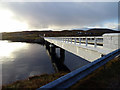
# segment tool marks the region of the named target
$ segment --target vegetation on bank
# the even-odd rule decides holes
[[[115,90],[116,89],[120,89],[120,55],[114,59],[110,61],[105,65],[96,70],[91,74],[79,81],[74,85],[69,88],[70,89],[72,90],[76,88],[77,89],[95,89],[95,90],[99,88]]]
[[[39,34],[35,33],[31,33],[19,32],[13,32],[9,33],[2,33],[2,40],[9,40],[15,42],[23,42],[36,43],[43,43],[44,41],[43,37],[41,36],[40,38]]]
[[[68,73],[66,72],[58,72],[60,73],[50,74],[45,74],[37,76],[29,77],[28,79],[24,80],[20,80],[15,82],[11,84],[5,85],[2,86],[2,90],[14,89],[18,90],[19,88],[19,90],[34,89],[34,90],[50,82],[55,80],[60,77]]]

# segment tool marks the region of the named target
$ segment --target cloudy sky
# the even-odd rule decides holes
[[[9,32],[13,31],[30,30],[50,30],[48,29],[55,30],[70,29],[74,29],[81,28],[79,29],[88,28],[105,28],[118,29],[118,2],[4,2],[0,3],[0,24],[1,24],[0,28],[0,32]]]

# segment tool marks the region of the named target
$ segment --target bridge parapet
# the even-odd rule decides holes
[[[62,42],[74,44],[83,45],[87,46],[90,45],[94,45],[95,48],[98,46],[96,45],[103,46],[103,37],[99,37],[97,36],[95,37],[47,37],[48,39],[57,40],[61,41]]]
[[[103,46],[103,48],[111,49],[115,50],[120,48],[120,33],[107,33],[109,34],[105,34],[102,36],[87,37],[46,37],[53,40],[58,40],[62,42],[74,44],[83,45],[87,46],[90,45],[94,45],[94,49],[95,48],[98,46]]]

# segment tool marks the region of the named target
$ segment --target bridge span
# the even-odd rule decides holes
[[[107,54],[115,50],[120,48],[120,43],[119,41],[120,37],[120,33],[111,33],[107,34],[104,34],[104,35],[100,37],[96,36],[82,37],[44,37],[44,39],[50,43],[51,43],[51,46],[54,46],[55,45],[64,49],[68,51],[85,59],[91,62],[101,57],[102,56]]]
[[[78,81],[85,77],[100,67],[104,65],[111,60],[117,56],[120,55],[120,43],[119,41],[120,37],[120,33],[116,33],[112,34],[105,34],[101,37],[45,37],[45,40],[51,43],[51,46],[55,47],[52,44],[56,44],[55,45],[60,47],[75,54],[79,56],[79,54],[84,56],[81,56],[85,58],[86,58],[92,62],[88,64],[73,71],[53,81],[37,89],[37,90],[46,89],[64,89],[69,87],[76,83]],[[98,53],[98,56],[93,58],[89,58],[94,56],[92,56],[92,55],[96,56]],[[100,58],[99,58],[100,56],[102,54],[106,54],[108,55],[104,55]],[[94,60],[91,59],[94,59],[97,58],[99,59]],[[80,54],[83,53],[85,54]]]

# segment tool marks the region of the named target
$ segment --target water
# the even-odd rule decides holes
[[[62,71],[66,71],[67,72],[72,71],[80,67],[89,63],[89,62],[71,53],[59,48],[56,48],[56,52],[53,52],[54,49],[51,48],[44,45],[44,46],[39,44],[35,44],[25,43],[16,42],[0,41],[0,65],[2,68],[2,72],[0,72],[0,77],[2,74],[2,84],[6,84],[11,83],[17,80],[20,80],[25,79],[31,76],[45,74],[49,74],[58,72]],[[2,67],[1,65],[2,62]]]

